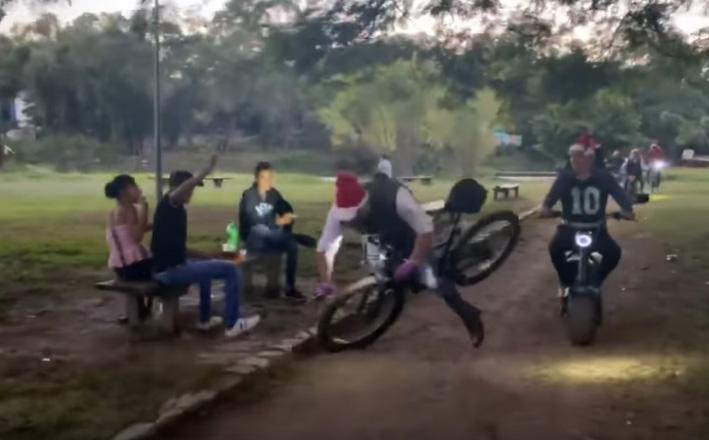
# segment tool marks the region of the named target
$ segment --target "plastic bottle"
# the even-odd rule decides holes
[[[226,233],[227,240],[223,247],[225,252],[237,252],[239,245],[239,232],[238,228],[234,222],[227,224]]]

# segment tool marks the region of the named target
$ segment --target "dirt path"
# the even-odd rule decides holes
[[[606,287],[606,323],[595,346],[584,350],[570,347],[563,334],[554,292],[556,283],[545,250],[552,224],[527,224],[520,249],[501,272],[466,294],[483,306],[489,330],[486,346],[478,352],[470,349],[460,324],[438,299],[428,295],[414,297],[396,327],[370,350],[336,355],[322,355],[297,364],[291,379],[275,386],[269,396],[245,403],[226,403],[203,417],[189,422],[164,438],[216,440],[335,439],[341,440],[388,439],[556,440],[657,439],[698,440],[708,438],[709,403],[696,388],[695,370],[705,361],[694,342],[694,330],[704,322],[706,284],[683,278],[677,266],[664,262],[664,254],[633,225],[615,228],[626,251],[623,263]]]

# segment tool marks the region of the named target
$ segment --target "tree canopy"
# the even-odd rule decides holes
[[[536,146],[558,157],[583,129],[591,129],[600,142],[609,148],[627,149],[657,139],[673,151],[688,147],[709,152],[709,61],[701,40],[691,39],[673,29],[666,17],[688,2],[580,1],[536,1],[535,8],[560,6],[580,24],[587,20],[615,19],[657,8],[655,32],[635,41],[624,37],[620,52],[608,50],[607,41],[566,38],[559,34],[558,21],[507,12],[505,19],[499,2],[453,0],[429,2],[422,10],[425,14],[499,17],[476,35],[456,32],[412,36],[382,32],[413,11],[418,3],[392,0],[335,2],[331,7],[303,9],[290,0],[231,0],[210,20],[185,22],[167,13],[159,29],[163,46],[163,132],[169,148],[193,148],[212,143],[226,149],[243,142],[266,149],[346,150],[355,148],[391,153],[404,168],[411,169],[428,159],[449,156],[466,173],[495,149],[493,130],[522,135],[524,149]],[[49,14],[0,38],[0,100],[12,98],[22,91],[30,104],[29,111],[43,136],[81,137],[76,145],[88,145],[85,138],[111,145],[115,154],[141,155],[149,145],[152,128],[152,11],[148,4],[130,16],[86,14],[65,25]]]

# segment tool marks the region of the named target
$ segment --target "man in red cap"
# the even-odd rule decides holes
[[[334,261],[342,240],[343,227],[348,226],[362,232],[378,235],[381,243],[409,257],[395,270],[394,281],[405,282],[413,279],[428,262],[433,244],[433,220],[418,203],[409,190],[396,180],[382,173],[377,173],[371,182],[364,187],[360,185],[357,177],[348,173],[340,173],[336,180],[336,201],[330,210],[318,244],[317,261],[321,282],[316,291],[316,298],[322,298],[335,292],[332,276]],[[484,332],[480,316],[480,310],[463,300],[454,283],[439,279],[437,290],[447,304],[463,321],[475,346],[480,346],[484,337]]]

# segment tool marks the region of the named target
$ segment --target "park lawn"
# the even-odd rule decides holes
[[[105,276],[106,245],[104,239],[105,213],[113,206],[103,195],[103,187],[110,178],[109,174],[60,174],[38,170],[26,174],[13,173],[0,175],[0,319],[7,308],[19,297],[52,293],[62,289],[63,280],[95,280],[97,276]],[[205,251],[218,251],[223,240],[225,227],[236,215],[236,206],[242,190],[248,187],[252,179],[250,175],[226,174],[233,178],[221,189],[216,189],[210,184],[198,190],[190,207],[190,246]],[[333,184],[312,176],[297,174],[283,174],[278,177],[277,185],[298,211],[298,231],[318,236],[328,208],[333,199]],[[413,184],[412,188],[421,202],[444,198],[452,184],[452,180],[436,180],[432,186]],[[536,201],[546,184],[528,184],[523,189],[523,195]],[[150,200],[154,200],[154,182],[145,175],[136,175]],[[308,277],[314,274],[313,259],[307,251],[302,258],[302,275]]]
[[[687,313],[693,324],[690,330],[686,330],[679,334],[672,333],[672,329],[668,329],[668,333],[672,335],[672,346],[683,347],[686,352],[698,354],[700,359],[709,359],[709,351],[706,342],[709,337],[709,315],[706,311],[708,302],[706,293],[709,288],[709,169],[673,169],[668,172],[660,190],[657,194],[652,195],[650,203],[638,209],[640,227],[649,232],[664,248],[667,254],[675,254],[679,257],[676,265],[670,269],[678,271],[691,280],[696,280],[705,287],[693,292],[696,299],[695,303],[686,305],[690,308],[685,312],[678,306],[678,313]],[[705,360],[694,364],[687,372],[686,379],[683,383],[687,393],[705,404],[701,410],[706,411],[707,397],[709,393],[709,371]]]
[[[709,169],[674,169],[669,171],[659,193],[652,196],[650,203],[641,210],[641,220],[643,224],[666,249],[668,253],[677,254],[687,269],[694,271],[709,271]]]

